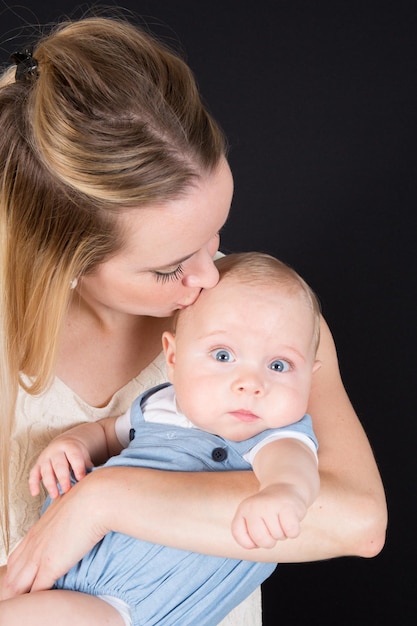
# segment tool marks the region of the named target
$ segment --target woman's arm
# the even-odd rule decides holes
[[[326,534],[332,544],[329,548],[337,553],[328,556],[339,556],[352,555],[370,557],[377,555],[384,546],[387,521],[387,509],[384,489],[370,444],[352,406],[342,383],[334,341],[326,322],[322,318],[320,346],[317,357],[323,365],[314,373],[308,411],[312,415],[314,430],[319,442],[319,466],[321,485],[319,497],[309,510],[306,528],[313,542],[315,536],[325,544]],[[309,535],[305,533],[304,538],[310,541]],[[305,554],[308,558],[308,549]]]
[[[349,555],[372,557],[379,553],[384,545],[387,515],[383,485],[369,443],[345,392],[340,377],[335,347],[328,326],[323,321],[319,355],[323,365],[315,374],[309,410],[313,417],[314,428],[319,441],[320,493],[303,520],[301,533],[297,538],[277,543],[274,548],[246,550],[235,542],[231,533],[231,522],[239,502],[257,491],[258,485],[252,472],[200,473],[183,473],[121,467],[101,468],[88,476],[50,507],[12,555],[3,589],[4,598],[32,589],[47,588],[111,529],[143,539],[180,548],[236,558],[283,562],[300,562]],[[71,535],[71,542],[65,541]]]
[[[313,426],[319,442],[320,491],[302,523],[302,531],[298,538],[278,543],[275,548],[267,550],[243,550],[233,541],[230,528],[234,512],[241,501],[258,490],[259,486],[253,474],[246,472],[208,473],[198,474],[134,471],[129,474],[119,467],[120,477],[102,478],[103,487],[101,524],[102,532],[113,529],[151,541],[186,549],[229,557],[284,562],[299,562],[351,555],[371,557],[379,553],[384,544],[387,519],[386,501],[383,486],[369,442],[349,400],[341,380],[335,346],[327,324],[322,319],[320,347],[317,358],[323,363],[314,376],[308,412],[313,416]],[[104,497],[105,489],[111,485],[115,499],[123,499],[123,506],[111,512],[112,504]],[[138,492],[139,502],[132,493]]]
[[[322,364],[314,376],[308,411],[313,416],[313,426],[319,442],[320,492],[301,524],[302,530],[297,538],[276,543],[275,548],[244,550],[233,540],[230,527],[234,512],[241,501],[259,489],[255,476],[247,472],[184,474],[134,470],[129,474],[122,468],[117,468],[120,474],[101,479],[104,486],[100,489],[110,488],[118,502],[124,502],[111,516],[110,505],[103,496],[98,498],[102,504],[101,533],[113,529],[148,540],[185,549],[234,558],[282,562],[300,562],[352,555],[373,558],[384,546],[387,521],[386,501],[381,478],[369,442],[350,402],[341,380],[335,346],[327,324],[322,320],[318,358]],[[139,502],[132,496],[132,492],[140,494]]]

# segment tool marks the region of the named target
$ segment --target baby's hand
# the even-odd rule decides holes
[[[236,541],[243,547],[249,549],[258,547],[265,548],[273,548],[277,541],[289,538],[295,538],[300,532],[300,523],[307,511],[307,507],[300,494],[291,486],[275,484],[265,488],[256,494],[246,499],[239,505],[232,523],[232,533]]]
[[[40,491],[40,484],[42,481],[51,498],[57,498],[60,494],[58,490],[57,484],[58,482],[64,494],[71,488],[71,482],[70,471],[72,470],[76,479],[81,480],[86,474],[86,469],[93,466],[89,453],[85,445],[81,442],[73,438],[62,435],[53,440],[43,451],[39,456],[29,475],[29,486],[31,494],[34,496],[38,495]]]

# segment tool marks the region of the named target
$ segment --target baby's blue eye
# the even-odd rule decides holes
[[[225,349],[216,349],[211,352],[211,354],[215,360],[222,362],[230,362],[234,361],[234,358],[231,352]]]
[[[277,360],[272,361],[270,365],[269,366],[270,369],[276,372],[286,372],[290,370],[290,365],[287,361],[279,359],[275,359]]]

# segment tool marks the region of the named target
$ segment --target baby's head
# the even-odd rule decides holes
[[[175,386],[179,407],[196,426],[232,440],[242,440],[269,428],[284,426],[300,419],[306,411],[312,375],[319,365],[315,357],[319,340],[320,310],[316,296],[305,282],[294,270],[271,256],[260,253],[241,253],[226,256],[216,262],[220,276],[219,283],[213,289],[203,290],[196,302],[178,314],[175,334],[165,333],[163,339],[169,377]]]
[[[268,254],[257,252],[233,253],[218,259],[215,263],[219,272],[219,280],[232,279],[236,284],[247,285],[255,289],[269,288],[286,294],[290,297],[294,297],[294,302],[299,297],[305,301],[313,320],[313,343],[315,352],[318,347],[320,335],[320,304],[318,298],[311,288],[295,270],[283,262]],[[310,315],[306,310],[306,316]]]

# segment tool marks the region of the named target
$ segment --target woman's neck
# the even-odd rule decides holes
[[[106,405],[116,391],[123,387],[153,361],[162,349],[161,337],[163,330],[170,329],[171,319],[127,315],[111,312],[107,315],[99,315],[78,298],[71,304],[63,331],[61,346],[57,363],[56,374],[62,381],[90,405],[98,407]]]

